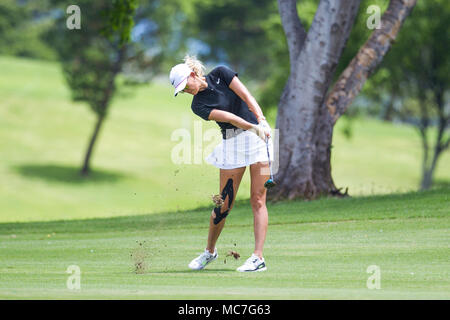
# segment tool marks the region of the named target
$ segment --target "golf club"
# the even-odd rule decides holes
[[[268,189],[269,189],[275,186],[276,184],[274,181],[272,173],[270,157],[269,151],[269,147],[268,143],[269,139],[266,135],[266,144],[268,159],[269,162],[270,178],[265,182],[264,187]]]

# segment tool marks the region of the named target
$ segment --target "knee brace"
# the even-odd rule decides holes
[[[234,194],[233,187],[233,181],[230,177],[227,182],[221,194],[222,199],[225,201],[227,195],[228,197],[228,209],[222,213],[221,212],[222,205],[221,207],[215,207],[214,210],[215,215],[214,220],[213,219],[215,225],[216,225],[225,218],[226,218],[229,212],[231,205],[233,201]]]

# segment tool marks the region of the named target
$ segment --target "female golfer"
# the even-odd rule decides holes
[[[184,62],[173,67],[170,73],[170,80],[175,89],[175,96],[181,92],[192,94],[193,98],[191,106],[192,111],[205,120],[215,120],[221,129],[223,140],[205,160],[220,169],[220,188],[222,204],[212,210],[210,219],[208,239],[205,251],[199,256],[190,262],[189,267],[195,270],[201,270],[218,257],[216,242],[224,226],[226,218],[233,206],[241,180],[247,166],[250,166],[251,184],[251,204],[254,216],[255,249],[251,257],[241,266],[236,270],[242,272],[263,271],[267,269],[263,255],[263,249],[268,223],[268,212],[266,206],[266,190],[263,184],[269,179],[269,169],[266,142],[269,143],[269,148],[273,151],[273,145],[270,138],[271,130],[257,102],[238,78],[238,74],[227,67],[223,66],[216,67],[209,74],[204,75],[204,65],[194,57],[186,56]],[[270,152],[271,161],[274,152]]]

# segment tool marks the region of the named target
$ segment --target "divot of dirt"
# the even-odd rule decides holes
[[[137,274],[142,274],[146,272],[148,268],[148,264],[147,264],[146,260],[149,256],[148,251],[145,246],[145,241],[135,241],[138,245],[138,247],[132,250],[130,256],[132,258],[134,265],[134,272]]]
[[[231,250],[226,254],[226,256],[224,260],[224,264],[226,264],[227,258],[227,257],[231,256],[236,260],[238,260],[240,258],[240,254],[238,252]]]
[[[212,200],[214,203],[216,208],[217,207],[221,207],[223,205],[224,201],[221,196],[222,195],[216,194],[218,195],[212,195]]]

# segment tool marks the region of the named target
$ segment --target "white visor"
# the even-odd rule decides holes
[[[186,87],[187,82],[189,76],[192,71],[186,64],[182,63],[175,66],[171,69],[169,77],[170,79],[171,84],[173,85],[175,89],[174,96],[175,96]]]

